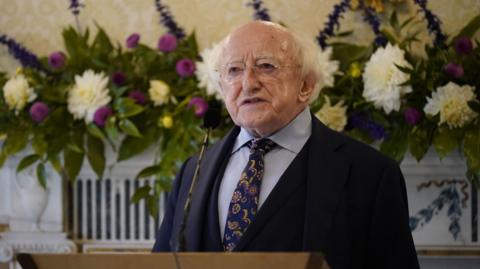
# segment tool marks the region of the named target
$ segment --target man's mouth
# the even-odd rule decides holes
[[[244,99],[241,103],[241,105],[248,105],[255,104],[266,101],[260,98],[247,98],[249,99]]]

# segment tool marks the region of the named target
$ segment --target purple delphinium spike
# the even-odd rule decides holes
[[[48,71],[42,64],[38,59],[38,57],[13,39],[5,35],[0,35],[0,43],[8,47],[8,50],[11,55],[20,62],[23,67],[29,67],[46,74],[50,73]]]
[[[268,9],[267,9],[264,7],[262,7],[263,4],[261,0],[252,0],[251,2],[246,4],[247,6],[251,6],[254,8],[255,12],[253,16],[253,19],[256,20],[271,21],[270,15],[268,13]]]
[[[434,44],[442,48],[446,48],[446,46],[445,42],[447,38],[447,36],[442,32],[441,27],[441,23],[440,19],[427,8],[427,0],[415,0],[414,2],[420,7],[421,11],[425,14],[425,18],[427,22],[427,27],[430,33],[433,33],[435,36]]]
[[[363,131],[367,133],[372,139],[377,140],[384,138],[387,135],[383,126],[378,124],[369,118],[365,115],[360,113],[354,113],[349,116],[347,125],[346,129],[351,129],[355,128]]]
[[[327,45],[325,40],[329,37],[334,36],[334,28],[340,26],[339,22],[339,18],[343,16],[342,15],[347,9],[350,5],[350,0],[342,0],[340,4],[336,4],[333,11],[332,12],[328,17],[328,19],[324,27],[316,38],[318,42],[322,49],[325,49]]]
[[[380,21],[375,11],[371,8],[364,5],[363,1],[362,0],[361,4],[364,11],[364,21],[368,22],[372,29],[376,37],[375,40],[375,44],[380,47],[384,47],[387,45],[388,41],[380,30]]]
[[[69,0],[70,4],[68,8],[70,11],[71,9],[72,14],[76,16],[79,15],[81,7],[82,8],[86,6],[78,1],[80,0]]]
[[[184,30],[180,27],[178,25],[175,21],[170,11],[167,6],[166,6],[159,0],[155,0],[155,5],[157,10],[160,14],[161,17],[160,22],[168,29],[169,33],[174,34],[178,40],[183,39],[185,36]]]

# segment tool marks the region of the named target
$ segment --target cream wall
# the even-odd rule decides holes
[[[0,0],[0,34],[4,33],[14,38],[39,55],[46,55],[55,50],[61,50],[63,46],[60,33],[63,27],[75,22],[73,15],[67,9],[69,1],[65,0]],[[93,28],[95,21],[105,29],[110,36],[122,44],[127,36],[135,31],[142,35],[142,42],[155,47],[158,37],[167,30],[159,22],[159,15],[155,9],[154,0],[84,0],[85,8],[81,10],[79,20],[82,28],[88,27]],[[219,40],[235,26],[251,20],[253,12],[252,7],[245,7],[245,3],[250,1],[238,0],[163,0],[170,7],[177,22],[189,32],[195,29],[201,49]],[[326,20],[328,14],[339,0],[264,0],[264,5],[269,9],[269,13],[274,21],[280,21],[292,28],[303,31],[312,36],[316,36]],[[469,20],[480,12],[480,0],[431,0],[428,5],[440,18],[443,22],[443,29],[447,34],[458,30]],[[365,26],[359,13],[349,12],[345,18],[341,28],[357,30],[354,40],[363,43],[371,40],[372,36],[370,29]],[[5,48],[0,48],[0,70],[12,70],[16,63],[8,57]],[[416,8],[412,4],[412,0],[407,0],[402,9],[404,15],[416,14]]]

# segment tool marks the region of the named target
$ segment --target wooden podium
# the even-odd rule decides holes
[[[24,254],[18,254],[17,259],[23,269],[58,269],[62,268],[75,269],[101,269],[108,268],[131,269],[149,269],[153,268],[168,269],[251,269],[329,269],[323,257],[320,253],[308,253],[304,252],[290,253],[280,253],[276,252],[268,253],[243,252],[233,253],[190,253],[186,252],[174,254],[170,253],[136,254]]]

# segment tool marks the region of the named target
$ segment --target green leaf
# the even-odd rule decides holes
[[[64,164],[67,176],[69,181],[73,182],[76,180],[82,166],[84,158],[84,153],[80,153],[69,149],[67,147],[64,152]]]
[[[127,136],[122,142],[119,150],[118,157],[117,161],[120,161],[128,159],[142,152],[148,148],[155,140],[157,136],[157,132],[155,127],[150,127],[144,131],[144,138],[139,138]]]
[[[157,218],[158,212],[158,207],[159,201],[157,196],[151,195],[149,196],[148,196],[146,201],[147,207],[151,216],[154,218]]]
[[[102,141],[94,136],[88,134],[87,139],[87,158],[92,168],[97,175],[100,179],[103,177],[103,174],[105,167],[106,160],[105,159],[104,145]]]
[[[458,146],[457,140],[455,134],[452,130],[445,126],[438,127],[434,135],[433,142],[435,149],[439,155],[440,159],[442,159],[446,156]]]
[[[48,146],[47,142],[45,140],[45,136],[41,135],[34,135],[34,136],[31,143],[33,149],[36,154],[41,155],[45,154],[47,150]]]
[[[432,142],[432,130],[428,130],[425,128],[414,128],[410,134],[409,139],[409,146],[411,154],[415,157],[418,162],[420,161],[427,152]]]
[[[390,17],[390,25],[394,28],[396,32],[399,32],[400,29],[399,24],[397,13],[396,11],[393,11],[391,16]]]
[[[4,152],[8,158],[9,154],[10,155],[14,154],[25,148],[28,142],[28,131],[26,130],[15,130],[13,131],[8,133],[3,145],[2,152]]]
[[[137,174],[136,179],[142,178],[149,177],[158,173],[161,171],[161,166],[159,165],[152,165],[154,166],[150,166],[143,169]]]
[[[57,173],[61,174],[62,170],[62,165],[60,161],[60,157],[57,155],[49,155],[47,158],[50,163]]]
[[[37,166],[36,172],[37,174],[37,178],[41,186],[45,189],[46,189],[46,174],[45,167],[43,163],[39,163]]]
[[[115,124],[116,120],[116,118],[114,117],[109,117],[107,120],[105,128],[105,130],[109,139],[112,141],[116,141],[119,137],[119,132]]]
[[[459,33],[453,38],[452,37],[452,42],[456,41],[458,38],[463,37],[467,37],[472,38],[480,27],[480,15],[478,15],[472,19],[465,27],[461,29]]]
[[[119,125],[120,129],[125,133],[131,136],[138,137],[142,137],[142,136],[133,122],[127,119],[122,119],[121,121],[120,119]]]
[[[399,162],[403,160],[405,153],[408,147],[408,140],[407,129],[404,127],[399,127],[391,132],[389,137],[383,140],[380,146],[380,151],[384,153]]]
[[[100,139],[106,139],[104,134],[103,133],[94,123],[91,123],[87,125],[87,129],[90,134]]]
[[[142,106],[135,103],[135,101],[129,98],[120,98],[115,101],[114,106],[115,110],[117,111],[121,118],[124,118],[133,116],[138,114],[144,111],[145,107]]]
[[[467,130],[464,137],[463,149],[467,162],[468,170],[476,174],[480,174],[480,142],[479,144],[480,138],[480,124],[477,124]]]
[[[18,173],[34,163],[39,160],[41,156],[37,154],[31,154],[33,155],[29,155],[23,158],[18,165],[17,168],[16,172]]]
[[[151,188],[148,184],[137,189],[131,198],[131,203],[137,203],[142,199],[144,199],[149,195]]]

